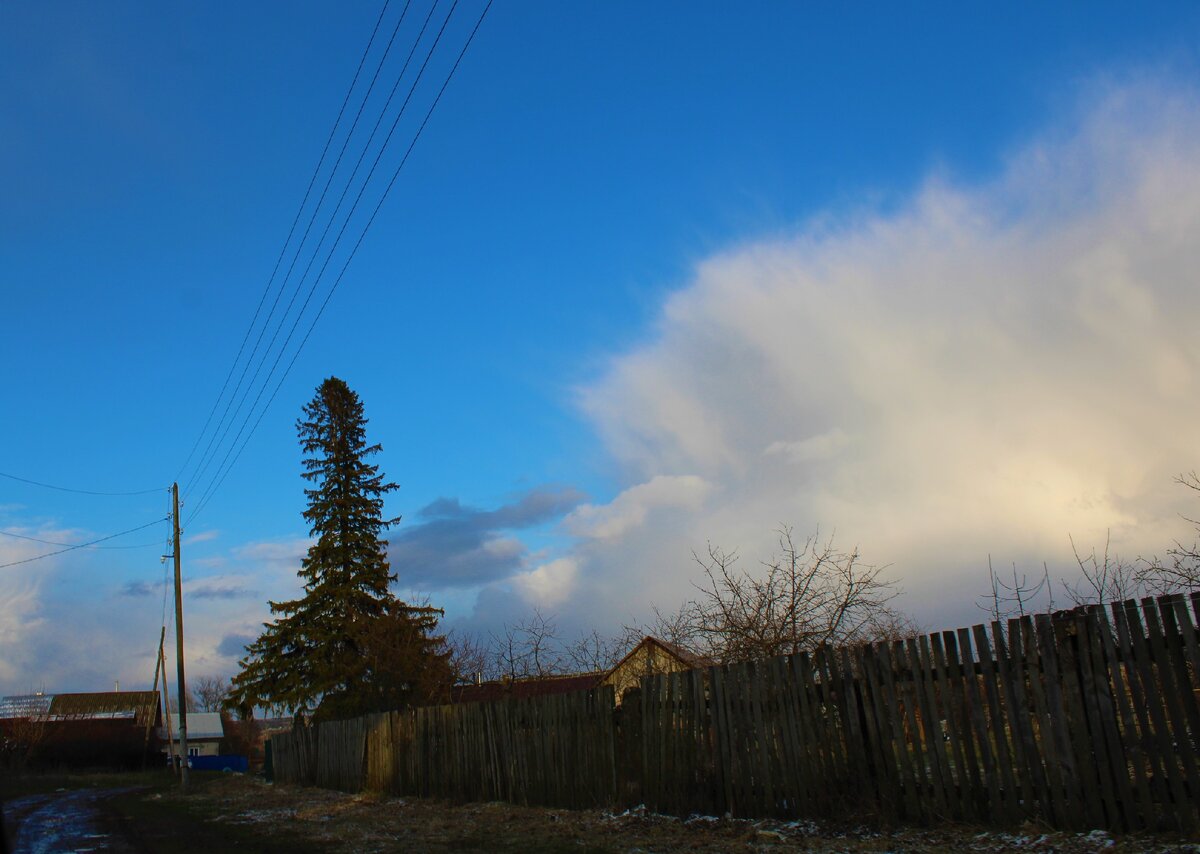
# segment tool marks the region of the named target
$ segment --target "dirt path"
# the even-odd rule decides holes
[[[964,826],[886,828],[801,821],[752,821],[700,815],[682,819],[652,814],[644,810],[562,810],[495,803],[463,804],[272,785],[246,775],[197,774],[190,794],[182,795],[173,780],[130,777],[93,778],[68,791],[20,796],[5,805],[6,822],[17,819],[16,852],[88,851],[187,854],[232,851],[307,854],[319,852],[404,852],[410,854],[619,854],[783,854],[787,852],[821,852],[825,854],[990,854],[1004,852],[1075,854],[1200,854],[1195,840],[1169,835],[1119,836],[1100,831],[1072,833],[1031,826],[1004,831]]]
[[[4,804],[4,824],[10,835],[13,854],[56,854],[60,852],[112,852],[124,854],[138,850],[123,834],[119,822],[115,821],[112,814],[102,809],[101,804],[108,799],[131,792],[131,788],[111,788],[107,789],[86,789],[31,795]]]

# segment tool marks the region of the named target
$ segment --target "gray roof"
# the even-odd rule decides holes
[[[13,695],[0,698],[0,719],[32,717],[48,714],[54,695],[39,693],[21,695]]]

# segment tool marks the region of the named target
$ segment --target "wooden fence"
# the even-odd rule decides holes
[[[643,803],[660,813],[795,817],[875,814],[894,820],[925,822],[943,819],[1009,825],[1033,818],[1061,828],[1121,830],[1200,827],[1200,703],[1200,656],[1196,627],[1200,622],[1200,594],[1116,603],[1109,614],[1100,606],[892,642],[647,677],[614,716],[612,691],[432,708],[327,724],[274,739],[278,779],[355,790],[362,787],[458,800],[495,800],[569,807]]]
[[[616,801],[614,699],[611,686],[592,690],[544,697],[421,708],[412,711],[383,713],[345,721],[327,722],[272,738],[274,771],[278,781],[357,791],[363,788],[400,794],[465,801],[506,801],[514,803],[579,808],[610,805]]]

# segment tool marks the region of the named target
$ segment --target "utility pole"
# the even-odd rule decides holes
[[[159,654],[162,667],[162,680],[164,715],[167,732],[168,752],[172,769],[178,777],[179,770],[174,759],[178,753],[173,733],[173,725],[170,717],[168,683],[167,671],[164,648],[160,646]],[[165,625],[163,631],[165,637]]]
[[[152,684],[152,690],[157,693],[160,673],[160,665],[162,658],[162,653],[165,640],[165,624],[160,631],[160,644],[156,659],[154,680]],[[143,749],[143,769],[145,766],[145,756],[148,746],[148,741],[151,727],[152,727],[154,715],[150,715],[145,728],[145,735]]]
[[[186,702],[187,694],[185,681],[182,598],[181,579],[181,556],[178,484],[173,482],[172,488],[174,544],[173,548],[176,624],[177,659],[179,727],[181,790],[186,794],[188,787],[188,750],[187,743]]]

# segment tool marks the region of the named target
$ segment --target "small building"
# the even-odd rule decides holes
[[[509,698],[524,698],[574,692],[609,685],[614,686],[617,705],[625,691],[638,685],[641,678],[647,675],[676,672],[711,665],[711,660],[671,643],[652,636],[646,636],[613,667],[608,670],[575,674],[500,680],[454,686],[451,690],[451,703],[490,701]]]
[[[221,754],[221,743],[225,736],[223,720],[221,714],[216,712],[188,712],[186,717],[188,730],[187,735],[188,755],[192,757],[201,756],[216,756]],[[170,715],[170,731],[172,739],[169,749],[170,755],[176,757],[180,756],[178,743],[179,735],[179,714],[173,711]],[[167,743],[167,729],[163,726],[159,731],[159,736],[165,746]]]
[[[57,765],[77,767],[137,767],[158,750],[154,727],[161,722],[158,693],[154,691],[103,692],[23,695],[7,698],[4,705],[5,715],[0,721],[0,731],[6,743],[21,751],[29,762],[39,765]]]
[[[603,675],[597,684],[614,686],[618,705],[626,690],[638,686],[641,678],[648,675],[678,672],[709,666],[713,663],[710,659],[692,652],[676,644],[651,636],[646,636],[612,668]]]

